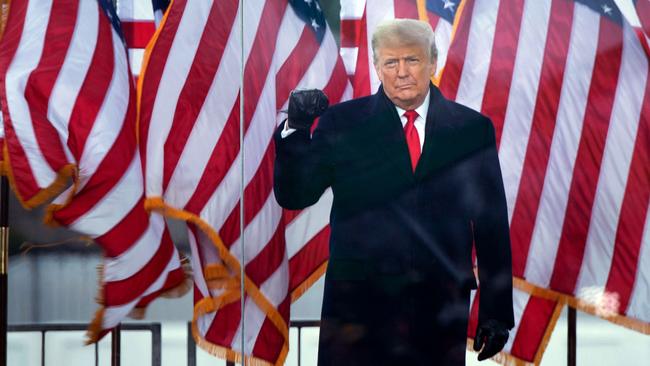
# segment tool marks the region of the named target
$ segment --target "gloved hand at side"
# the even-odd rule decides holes
[[[320,89],[311,89],[309,90],[293,90],[290,96],[288,111],[288,127],[299,130],[309,130],[314,122],[315,118],[319,117],[327,108],[330,105],[327,97]]]
[[[509,331],[506,325],[503,323],[493,319],[490,319],[478,326],[474,342],[473,349],[478,352],[482,349],[478,356],[478,360],[481,361],[489,358],[495,355],[504,348],[509,336]]]

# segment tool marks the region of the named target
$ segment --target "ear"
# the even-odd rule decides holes
[[[431,67],[430,76],[430,78],[433,78],[435,75],[437,68],[437,60],[436,60],[432,63]]]
[[[376,72],[377,74],[378,79],[383,83],[383,74],[382,74],[380,66],[376,65],[378,64],[373,64]]]

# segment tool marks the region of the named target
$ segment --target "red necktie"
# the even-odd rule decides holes
[[[404,113],[404,115],[407,119],[407,123],[404,127],[406,139],[411,160],[412,169],[415,171],[421,152],[420,141],[419,136],[414,124],[415,119],[418,117],[418,113],[414,110],[409,110]]]

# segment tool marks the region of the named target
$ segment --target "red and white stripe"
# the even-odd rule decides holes
[[[650,57],[650,2],[642,0],[634,0],[635,11],[626,14],[627,19],[637,31],[639,37],[648,57]]]
[[[341,10],[340,14],[341,24],[341,44],[340,53],[345,65],[347,73],[353,81],[355,97],[367,95],[375,92],[380,83],[374,68],[371,41],[374,30],[383,20],[397,18],[406,18],[428,20],[434,31],[436,45],[438,49],[437,76],[439,76],[445,65],[447,54],[452,34],[452,24],[445,19],[430,11],[419,15],[418,6],[425,7],[424,0],[341,0]]]
[[[510,217],[514,275],[552,297],[565,299],[582,309],[645,332],[650,322],[650,309],[642,304],[650,290],[648,224],[649,172],[647,163],[650,85],[648,75],[648,60],[632,28],[625,24],[617,24],[581,3],[564,0],[470,1],[466,4],[441,82],[443,93],[490,116],[495,125]]]
[[[648,200],[649,194],[648,149],[650,139],[648,133],[648,61],[630,26],[615,24],[584,5],[566,0],[467,0],[458,22],[454,40],[448,51],[440,86],[445,96],[489,115],[495,125],[509,214],[513,252],[513,270],[520,288],[553,300],[546,300],[515,289],[515,328],[504,351],[519,360],[532,363],[539,361],[555,321],[561,298],[575,306],[644,332],[649,328],[650,312],[642,303],[650,291],[648,265]],[[372,29],[364,21],[364,11],[385,11],[382,7],[367,9],[357,2],[342,3],[342,22],[355,18],[362,28],[357,34],[372,34]],[[355,87],[368,78],[366,70],[347,67]],[[356,43],[359,50],[369,48],[364,37]],[[368,95],[369,89],[355,90],[355,96]],[[469,336],[475,332],[470,325]],[[478,304],[472,303],[474,313]]]
[[[511,96],[523,93],[537,85],[530,85],[538,79],[541,65],[540,57],[543,51],[532,42],[528,43],[538,32],[538,28],[548,21],[548,6],[543,2],[528,2],[525,14],[522,1],[511,9],[504,7],[498,9],[488,1],[483,9],[489,11],[489,18],[493,23],[485,22],[493,33],[485,35],[490,38],[489,42],[475,45],[478,49],[469,50],[466,46],[449,50],[448,38],[446,43],[437,39],[439,55],[439,71],[445,66],[448,51],[453,60],[471,60],[476,63],[493,53],[492,44],[496,41],[507,47],[497,48],[494,52],[505,53],[517,48],[517,39],[527,40],[520,45],[519,57],[504,58],[498,63],[484,63],[482,76],[461,73],[463,62],[452,63],[443,74],[448,85],[453,78],[455,86],[463,76],[465,88],[459,92],[457,87],[444,93],[449,97],[452,92],[460,95],[461,100],[479,110],[482,104],[492,115],[492,120],[517,119],[532,115],[532,109]],[[560,302],[533,296],[515,287],[513,294],[515,325],[508,342],[497,360],[506,363],[514,357],[521,364],[538,364],[557,319],[561,307]],[[346,48],[344,23],[352,21],[342,17],[363,12],[363,2],[342,1],[341,53],[345,61],[346,53],[357,48]],[[367,95],[371,91],[364,87],[364,81],[374,70],[347,68],[355,88],[355,96]],[[472,296],[469,328],[467,337],[474,338],[477,327],[479,298]],[[477,27],[471,32],[467,23],[465,27],[459,26],[457,41],[467,45],[467,38],[471,34],[475,37],[481,37],[483,31]],[[437,37],[451,34],[451,24],[439,17],[436,32]],[[519,22],[524,22],[521,33],[517,26],[515,32],[500,32],[494,35],[497,15],[500,20],[499,29],[512,27]],[[371,53],[367,57],[372,63],[372,55],[368,45],[369,39],[351,38],[359,48]],[[366,27],[366,29],[356,30],[357,34],[372,34],[373,30],[367,26],[363,17],[359,16],[356,21],[358,27]],[[395,4],[406,5],[414,4],[409,18],[420,18],[414,1],[395,0]],[[500,155],[507,149],[520,149],[526,145],[518,142],[502,145]],[[531,126],[519,122],[516,126],[518,135],[527,134]],[[461,24],[470,21],[473,9],[466,8],[460,19]],[[504,74],[515,73],[511,81],[506,80],[506,85],[497,85]],[[515,107],[507,110],[501,107],[506,103],[521,104],[514,115]],[[493,93],[483,101],[483,90],[489,86]],[[484,87],[474,90],[469,86],[477,83]],[[506,176],[504,171],[504,181],[514,178]],[[429,11],[428,20],[435,19]],[[370,11],[381,11],[377,7]],[[517,137],[509,134],[506,138]]]
[[[493,360],[505,365],[539,365],[550,336],[563,308],[562,304],[555,300],[547,299],[531,295],[515,287],[513,291],[513,305],[515,324],[511,330],[509,338],[501,353],[495,356]],[[475,335],[478,321],[479,297],[472,292],[470,318],[468,328],[468,337],[473,339]],[[471,343],[468,349],[472,349]]]
[[[89,330],[89,339],[94,342],[136,308],[143,308],[160,293],[183,283],[184,279],[178,256],[161,216],[155,214],[150,218],[144,210],[142,173],[135,135],[135,94],[123,43],[96,0],[40,1],[12,1],[6,30],[0,49],[0,82],[9,173],[14,191],[26,206],[32,207],[59,193],[50,209],[51,220],[93,238],[105,251],[100,308]],[[75,185],[60,193],[69,178]]]
[[[650,2],[643,0],[635,0],[634,2],[637,18],[638,16],[638,23],[636,18],[634,20],[633,25],[640,25],[640,27],[643,31],[646,37],[650,37]]]
[[[320,45],[313,33],[295,13],[287,2],[274,1],[245,2],[244,33],[244,149],[239,146],[241,47],[241,3],[236,1],[198,1],[176,0],[171,6],[152,47],[146,54],[140,88],[140,125],[141,149],[145,152],[146,192],[151,206],[188,221],[195,279],[195,337],[199,345],[212,353],[233,360],[241,360],[241,333],[246,332],[244,354],[247,358],[274,364],[282,363],[287,353],[289,312],[292,295],[297,296],[316,278],[319,268],[327,262],[328,221],[331,193],[325,195],[318,204],[300,212],[284,212],[275,201],[272,191],[273,150],[272,133],[284,117],[279,111],[286,108],[290,91],[296,88],[323,88],[333,104],[351,97],[351,90],[332,35],[329,31]],[[239,292],[240,265],[246,266],[246,299],[242,325]],[[244,183],[244,241],[240,234],[240,187]],[[223,283],[234,283],[235,288],[224,287]]]
[[[132,0],[126,1],[122,0],[116,2],[116,11],[121,21],[123,34],[127,44],[130,64],[132,72],[136,77],[139,75],[145,48],[155,32],[156,26],[151,0]]]

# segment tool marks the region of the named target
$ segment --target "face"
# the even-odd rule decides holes
[[[394,104],[405,110],[414,109],[423,103],[429,88],[430,79],[435,75],[436,65],[435,61],[431,62],[424,49],[416,44],[411,46],[383,47],[377,49],[378,55],[378,59],[375,67],[379,78],[383,85],[384,91]]]

